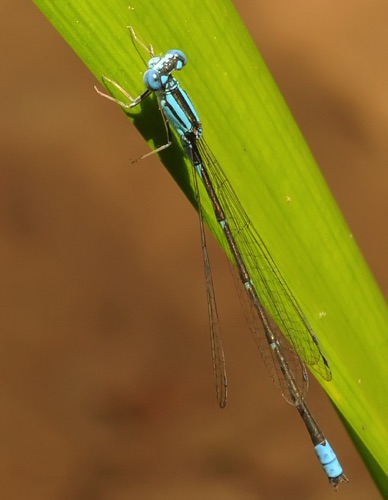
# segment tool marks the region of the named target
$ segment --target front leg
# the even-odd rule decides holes
[[[126,103],[115,98],[107,94],[102,92],[95,86],[94,87],[97,93],[101,96],[105,98],[114,102],[120,106],[125,109],[129,109],[134,107],[141,102],[151,94],[151,92],[149,89],[145,90],[142,94],[135,98],[134,98],[120,85],[116,82],[105,76],[102,76],[103,81],[111,84],[123,94],[131,103]]]

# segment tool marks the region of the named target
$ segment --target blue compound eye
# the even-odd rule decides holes
[[[144,73],[143,80],[145,85],[149,90],[153,90],[155,91],[160,90],[162,85],[160,77],[160,73],[157,70],[153,69],[149,69]]]
[[[172,49],[167,52],[166,55],[171,55],[172,57],[173,55],[176,60],[176,68],[174,69],[178,70],[182,69],[186,64],[187,63],[187,59],[185,55],[182,51],[176,49]]]

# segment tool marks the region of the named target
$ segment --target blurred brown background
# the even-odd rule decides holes
[[[0,213],[1,318],[0,353],[0,472],[1,498],[54,500],[191,499],[321,499],[334,498],[296,412],[285,404],[270,380],[250,337],[224,258],[215,246],[211,245],[224,330],[230,385],[230,401],[224,412],[217,408],[212,379],[203,272],[196,214],[156,158],[129,167],[129,159],[138,157],[148,148],[118,109],[95,96],[92,76],[33,4],[4,0],[0,5],[1,24]],[[386,210],[387,206],[388,112],[387,90],[388,4],[381,0],[273,2],[235,2],[297,119],[381,288],[388,291]],[[374,499],[380,496],[323,391],[313,382],[308,400],[352,480],[339,493],[341,499]]]

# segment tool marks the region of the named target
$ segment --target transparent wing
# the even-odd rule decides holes
[[[295,382],[294,388],[290,388],[289,381],[285,376],[279,364],[279,359],[274,350],[269,347],[268,342],[263,330],[263,325],[257,312],[254,306],[241,282],[239,275],[235,266],[230,263],[230,267],[247,322],[266,366],[273,381],[280,391],[287,402],[293,405],[298,404],[305,399],[308,391],[309,383],[308,376],[305,365],[286,339],[282,334],[280,329],[266,312],[266,319],[270,326],[272,332],[277,341],[277,346],[286,363]],[[299,398],[294,397],[298,394]]]
[[[221,408],[225,407],[227,400],[227,380],[225,358],[223,346],[220,331],[217,308],[216,304],[214,287],[210,263],[207,248],[205,231],[199,192],[197,176],[193,170],[193,174],[196,200],[198,205],[198,209],[201,238],[201,243],[204,265],[208,310],[211,345],[212,360],[215,385],[218,403]]]
[[[212,153],[201,139],[197,144],[201,154],[208,168],[208,173],[216,190],[231,229],[261,302],[272,320],[272,324],[276,331],[282,333],[288,343],[287,350],[293,350],[309,367],[320,375],[326,380],[331,380],[331,372],[327,361],[322,352],[317,339],[311,327],[303,313],[296,299],[289,288],[260,236],[254,228],[220,166]],[[257,344],[261,347],[258,325],[252,325],[256,320],[249,319]],[[254,318],[256,314],[248,315]]]

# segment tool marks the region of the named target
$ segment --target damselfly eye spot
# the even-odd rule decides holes
[[[166,53],[166,55],[170,55],[174,57],[176,62],[175,67],[176,70],[180,70],[186,65],[187,61],[187,59],[185,55],[182,51],[176,49],[172,49]]]

